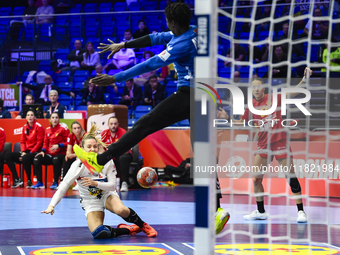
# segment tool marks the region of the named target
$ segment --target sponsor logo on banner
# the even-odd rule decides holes
[[[21,135],[22,133],[22,129],[24,128],[21,127],[19,128],[14,129],[14,135]]]
[[[90,245],[86,246],[72,246],[56,247],[40,249],[29,252],[30,255],[44,255],[49,254],[47,255],[60,254],[100,254],[104,255],[121,254],[131,255],[136,254],[141,254],[146,255],[150,254],[155,255],[172,254],[169,250],[162,248],[149,246],[121,245],[95,245],[91,246]]]
[[[3,106],[8,107],[14,107],[18,106],[19,94],[19,88],[17,85],[1,84],[0,85],[0,99],[1,97],[4,101],[4,102]]]

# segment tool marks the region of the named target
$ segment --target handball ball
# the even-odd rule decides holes
[[[155,170],[150,167],[145,167],[141,169],[140,169],[137,174],[137,180],[140,186],[144,188],[149,188],[157,183],[158,177],[158,176]]]

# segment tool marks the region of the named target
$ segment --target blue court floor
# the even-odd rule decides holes
[[[121,199],[125,205],[134,209],[144,221],[153,226],[158,232],[158,236],[154,238],[149,238],[143,233],[133,236],[122,236],[117,238],[104,240],[93,240],[87,224],[84,212],[81,208],[79,202],[78,192],[69,190],[64,198],[57,206],[54,216],[39,213],[46,209],[54,192],[50,189],[42,190],[28,190],[23,188],[13,189],[0,189],[0,255],[35,254],[43,255],[58,254],[186,254],[193,254],[194,250],[193,240],[194,216],[194,188],[190,186],[178,186],[176,187],[161,187],[144,190],[132,190],[121,194]],[[286,199],[277,198],[275,204],[267,207],[266,210],[271,216],[268,220],[248,222],[243,220],[243,214],[256,209],[254,204],[248,205],[248,196],[234,196],[233,200],[238,204],[229,205],[230,195],[225,195],[222,201],[222,207],[230,212],[231,218],[224,230],[216,239],[216,254],[340,254],[340,207],[336,206],[327,208],[316,203],[304,207],[309,219],[309,224],[296,224],[297,213],[295,204],[286,205]],[[123,219],[107,211],[105,217],[105,224],[115,227],[120,223],[124,223]],[[333,202],[340,203],[336,198]]]

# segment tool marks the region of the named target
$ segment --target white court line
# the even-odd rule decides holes
[[[161,244],[163,245],[175,252],[180,255],[184,255],[184,254],[180,252],[168,245],[164,243]]]
[[[25,253],[22,248],[23,247],[19,247],[19,245],[17,248],[19,251],[21,255],[25,255]]]
[[[195,248],[185,243],[181,243],[184,245],[194,250],[195,250]]]
[[[338,250],[340,250],[340,247],[335,246],[327,243],[322,243],[325,244],[327,246],[329,246]]]

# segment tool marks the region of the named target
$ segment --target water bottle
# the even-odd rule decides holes
[[[8,184],[7,178],[8,178],[7,174],[3,174],[3,188],[8,188],[9,187]]]
[[[120,178],[115,178],[117,179],[116,190],[117,192],[120,191]]]

